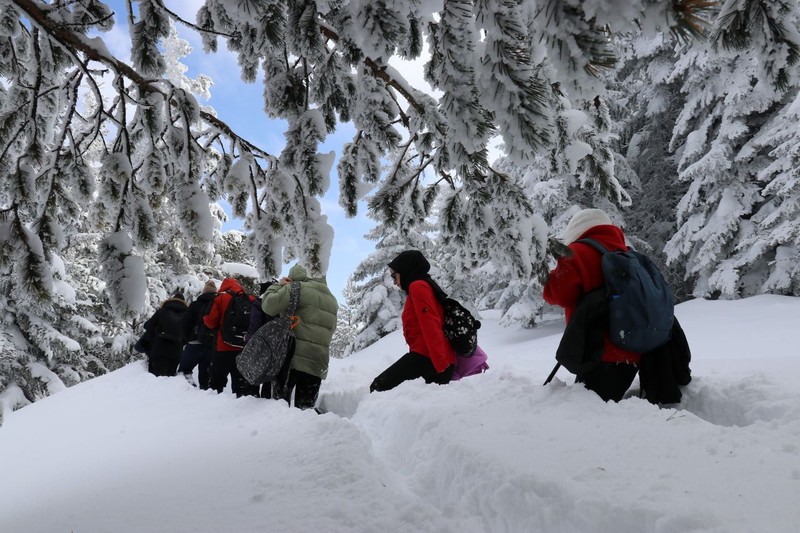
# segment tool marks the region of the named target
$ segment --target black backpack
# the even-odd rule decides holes
[[[216,339],[216,330],[212,328],[207,327],[204,322],[204,317],[209,314],[213,306],[214,298],[210,298],[209,300],[201,312],[200,312],[192,331],[197,341],[206,346],[214,347]]]
[[[221,332],[222,340],[228,345],[241,348],[245,345],[245,337],[249,329],[251,312],[251,301],[248,295],[243,292],[236,294],[228,291],[231,297],[226,310],[222,321]]]
[[[155,333],[158,338],[181,344],[184,342],[184,328],[183,313],[176,310],[166,308],[162,308],[160,314]]]
[[[444,310],[443,331],[446,338],[447,338],[457,355],[469,357],[474,354],[477,347],[477,330],[481,327],[481,323],[465,308],[456,300],[450,297],[439,298]]]
[[[674,302],[671,290],[658,269],[647,256],[633,250],[611,252],[598,242],[589,238],[576,241],[590,246],[602,254],[602,268],[609,307],[609,338],[615,345],[632,352],[645,353],[664,345],[670,338],[674,317]]]

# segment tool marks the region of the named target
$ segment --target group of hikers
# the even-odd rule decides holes
[[[165,301],[144,325],[145,330],[135,349],[147,354],[149,372],[157,376],[174,376],[181,372],[192,382],[194,369],[198,368],[198,386],[202,389],[211,389],[221,393],[227,385],[230,375],[231,391],[238,396],[258,396],[290,401],[293,396],[295,407],[314,408],[321,383],[327,374],[330,344],[336,324],[338,303],[328,288],[325,279],[309,277],[304,267],[298,264],[284,278],[261,283],[258,296],[250,295],[234,278],[224,278],[218,288],[213,280],[206,281],[201,294],[188,306],[182,293],[176,293]],[[246,381],[236,366],[236,358],[251,337],[265,324],[286,310],[289,304],[290,285],[294,281],[302,286],[295,314],[299,319],[294,330],[292,351],[277,380],[259,386]]]
[[[148,370],[156,376],[173,376],[181,372],[190,379],[197,366],[199,387],[223,392],[230,374],[232,392],[238,396],[251,395],[284,400],[302,409],[315,408],[321,384],[328,372],[330,344],[336,324],[338,305],[324,278],[311,278],[300,264],[293,266],[287,277],[260,284],[259,296],[249,295],[234,278],[224,278],[218,289],[213,279],[206,282],[201,294],[188,306],[181,292],[166,300],[148,321],[136,349],[148,354]],[[655,346],[637,351],[609,334],[609,315],[619,314],[610,303],[605,256],[616,251],[631,256],[623,231],[600,209],[585,209],[573,215],[561,239],[568,249],[548,276],[543,296],[547,302],[564,308],[567,324],[556,359],[576,376],[576,380],[605,400],[622,400],[638,372],[643,393],[651,403],[674,403],[680,400],[680,386],[688,384],[690,352],[682,329],[672,314],[671,291],[669,297],[668,321],[655,329],[664,329]],[[486,355],[475,343],[470,348],[471,353],[458,353],[447,331],[449,298],[429,274],[430,264],[419,250],[404,250],[386,266],[394,284],[407,295],[401,317],[403,334],[409,350],[370,383],[370,392],[387,391],[409,380],[423,378],[426,383],[442,384],[487,370]],[[293,282],[299,282],[300,289],[295,311],[294,343],[276,379],[260,386],[247,382],[237,368],[236,356],[263,325],[290,309],[290,293]]]

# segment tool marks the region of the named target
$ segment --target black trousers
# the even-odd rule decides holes
[[[209,388],[216,390],[219,394],[223,391],[227,383],[227,377],[230,373],[231,379],[231,390],[238,398],[245,395],[254,396],[258,396],[258,386],[252,385],[247,382],[238,370],[235,363],[235,359],[238,352],[223,352],[215,351],[212,356],[209,371],[210,376],[209,383]]]
[[[196,366],[198,367],[198,380],[200,389],[204,390],[209,388],[209,367],[213,352],[211,347],[201,344],[197,344],[187,343],[182,354],[178,371],[185,374],[191,374]]]
[[[600,362],[589,371],[577,377],[576,382],[583,383],[586,388],[595,392],[605,401],[613,400],[615,402],[620,401],[632,383],[638,371],[638,367],[632,364],[620,363],[610,363]]]
[[[280,379],[281,375],[272,385],[273,398],[278,399],[282,399],[291,404],[292,391],[294,391],[294,406],[300,409],[310,409],[315,407],[321,385],[321,378],[294,369],[288,370],[288,375],[286,380]]]
[[[175,376],[178,365],[178,362],[172,359],[160,357],[148,357],[148,371],[155,376]]]
[[[456,365],[451,365],[441,373],[437,372],[431,360],[426,356],[413,352],[409,352],[402,357],[374,379],[370,387],[370,392],[391,390],[403,382],[422,377],[428,383],[446,384],[450,382]]]

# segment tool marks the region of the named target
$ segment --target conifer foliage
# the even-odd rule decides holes
[[[679,154],[678,177],[689,185],[677,208],[678,228],[666,246],[669,261],[686,263],[687,274],[693,282],[695,296],[741,297],[771,291],[794,293],[796,268],[788,265],[797,255],[796,223],[785,215],[794,212],[795,194],[784,170],[797,167],[791,146],[796,143],[786,136],[786,125],[793,117],[792,102],[796,100],[800,86],[797,67],[800,56],[800,35],[796,30],[800,21],[799,5],[794,0],[773,2],[745,1],[726,1],[714,26],[710,48],[689,50],[676,64],[672,76],[681,80],[685,99],[672,134],[670,149]]]
[[[545,260],[546,237],[530,219],[536,216],[519,183],[488,164],[489,143],[498,139],[511,160],[524,163],[549,148],[558,129],[552,89],[560,80],[572,91],[612,62],[607,45],[608,32],[661,21],[678,33],[692,27],[692,1],[614,0],[580,1],[446,0],[436,3],[401,0],[205,0],[194,22],[183,20],[162,0],[127,0],[123,13],[115,13],[101,0],[50,3],[38,0],[0,0],[0,302],[6,310],[0,340],[3,347],[0,387],[15,383],[29,401],[38,395],[36,383],[55,382],[31,364],[65,374],[94,372],[85,356],[102,329],[108,354],[131,342],[121,340],[171,283],[150,277],[154,264],[163,261],[162,273],[191,274],[200,265],[214,262],[219,220],[215,202],[224,198],[249,229],[246,246],[262,275],[276,274],[282,262],[298,258],[316,275],[326,273],[333,234],[318,198],[329,188],[333,154],[320,152],[320,145],[340,122],[352,122],[357,133],[341,154],[338,170],[341,203],[352,216],[362,199],[384,232],[376,237],[388,247],[409,244],[440,201],[446,213],[437,220],[444,239],[469,231],[486,237],[463,241],[458,260],[471,265],[489,253],[510,257],[510,273],[525,278]],[[195,98],[208,90],[208,79],[187,80],[174,60],[182,54],[171,24],[176,21],[201,33],[207,52],[216,50],[220,40],[238,55],[243,81],[254,82],[263,73],[265,112],[287,122],[286,143],[280,154],[268,154],[240,136]],[[601,190],[617,194],[607,142],[600,129],[586,144],[594,151],[590,171],[602,179]],[[419,59],[427,41],[430,58],[425,71],[433,93],[412,85],[389,62],[394,58]],[[119,17],[127,17],[131,41],[131,65],[112,55],[101,39]],[[75,296],[77,287],[88,287],[109,311],[81,321],[82,295]],[[788,83],[782,57],[770,63],[778,83]],[[78,262],[65,262],[77,242],[86,247]],[[100,268],[79,271],[76,264],[93,258]],[[596,118],[603,122],[606,112],[599,103]]]
[[[188,79],[177,60],[186,53],[186,43],[177,39],[170,19],[159,2],[139,2],[131,26],[133,66],[112,57],[100,38],[88,34],[110,30],[115,16],[105,4],[96,1],[47,4],[29,0],[0,2],[0,269],[4,318],[0,336],[0,389],[11,391],[8,406],[20,405],[130,360],[135,329],[169,291],[177,288],[174,275],[201,271],[192,265],[213,263],[220,217],[211,210],[211,202],[221,197],[226,177],[224,162],[244,156],[270,162],[272,158],[236,135],[210,112],[201,108],[191,91],[201,95],[208,89],[208,78]],[[155,262],[171,281],[164,287],[160,279],[151,277]]]

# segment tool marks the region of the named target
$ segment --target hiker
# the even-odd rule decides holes
[[[249,327],[245,337],[245,342],[262,326],[273,318],[272,316],[266,314],[262,309],[263,301],[263,296],[268,288],[277,282],[277,280],[270,280],[272,281],[262,282],[259,287],[259,296],[254,299],[252,303]]]
[[[267,289],[277,282],[276,278],[269,281],[261,283],[259,289],[259,295],[252,303],[249,328],[245,337],[245,343],[266,323],[275,317],[265,314],[262,308],[263,302],[262,298]],[[259,396],[263,398],[272,398],[272,383],[268,382],[259,386],[260,390]]]
[[[373,380],[370,386],[370,392],[391,390],[405,381],[422,377],[426,383],[448,384],[451,380],[455,369],[456,358],[455,352],[445,337],[443,330],[443,308],[436,293],[445,294],[437,283],[429,276],[430,264],[421,252],[416,250],[408,250],[401,253],[388,264],[389,272],[395,284],[408,294],[401,317],[404,336],[410,350]]]
[[[192,375],[194,368],[198,367],[198,384],[201,390],[206,390],[209,386],[209,367],[214,349],[215,336],[212,330],[206,327],[203,321],[204,317],[210,310],[216,296],[217,288],[214,280],[207,280],[201,293],[188,307],[188,311],[185,315],[185,336],[187,343],[184,347],[180,362],[179,372],[183,373],[187,380],[193,383]]]
[[[238,397],[246,395],[258,395],[257,387],[250,384],[243,378],[236,367],[235,358],[244,345],[243,337],[249,324],[249,310],[255,297],[248,295],[237,281],[232,278],[223,278],[220,287],[210,311],[203,320],[206,327],[217,330],[216,340],[209,370],[209,387],[221,394],[227,384],[228,374],[231,378],[231,390]],[[229,307],[240,304],[239,300],[244,300],[247,312],[238,316],[247,322],[236,324],[229,322],[235,319],[229,311]],[[242,339],[241,344],[231,342],[234,328],[242,328]],[[228,341],[224,340],[227,336]]]
[[[161,307],[144,323],[145,333],[149,347],[147,351],[148,359],[148,371],[155,376],[175,376],[180,359],[184,340],[184,315],[188,310],[183,293],[177,292],[162,303]]]
[[[300,320],[294,329],[295,341],[294,351],[289,363],[273,384],[273,397],[283,399],[289,403],[294,389],[294,406],[303,409],[315,408],[322,380],[326,378],[329,364],[329,348],[337,320],[338,304],[328,287],[325,277],[311,278],[303,266],[297,264],[290,269],[288,276],[283,278],[276,284],[270,286],[262,297],[263,301],[262,309],[267,315],[277,316],[286,311],[289,306],[292,281],[300,283],[299,299],[295,313]]]
[[[583,359],[592,363],[586,365],[587,371],[577,374],[576,381],[598,394],[605,401],[619,401],[631,385],[637,373],[641,355],[614,345],[608,337],[607,313],[596,320],[593,311],[601,308],[605,301],[604,291],[591,292],[605,285],[601,264],[602,255],[589,244],[574,242],[582,238],[591,238],[611,250],[628,250],[622,230],[613,224],[607,214],[599,209],[584,209],[573,216],[563,234],[562,241],[569,249],[570,253],[558,259],[556,267],[550,273],[544,287],[543,296],[547,302],[564,308],[567,327],[562,341],[576,342],[582,352],[593,345],[600,356],[599,362],[595,362],[596,354],[579,354]],[[575,314],[581,304],[581,313]]]

